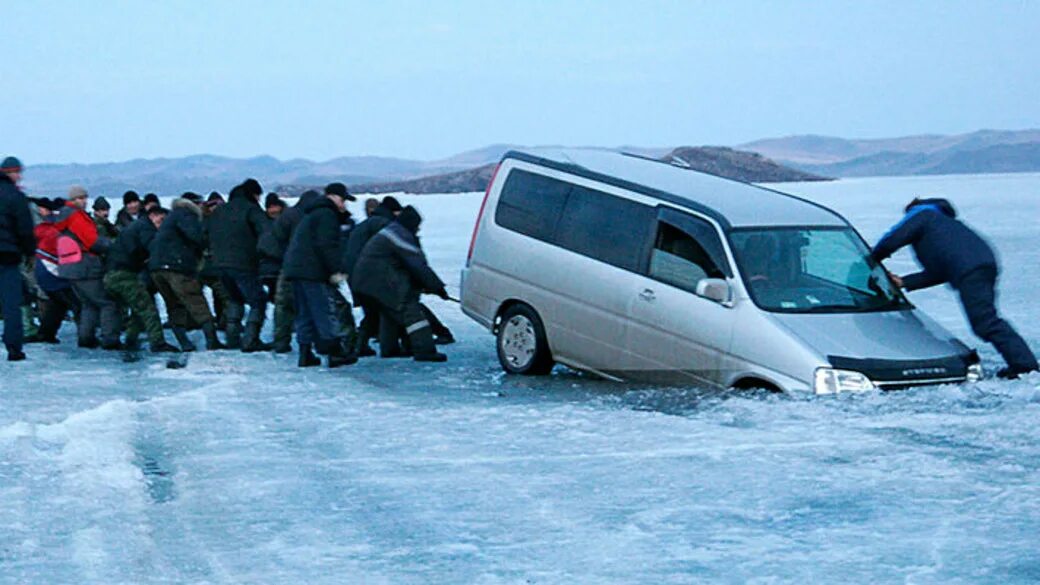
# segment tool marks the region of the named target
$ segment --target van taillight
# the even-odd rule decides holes
[[[501,166],[500,162],[494,170],[492,174],[483,198],[473,231],[467,257],[466,266],[469,267],[474,250],[476,238],[490,193],[495,181],[498,172]]]

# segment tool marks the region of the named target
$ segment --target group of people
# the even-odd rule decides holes
[[[188,191],[164,208],[156,195],[127,191],[114,222],[110,220],[111,206],[103,196],[95,199],[88,214],[89,193],[82,187],[72,186],[66,198],[31,198],[20,191],[22,163],[8,156],[0,173],[0,301],[4,323],[3,338],[9,361],[25,360],[24,343],[58,343],[58,330],[70,315],[75,319],[79,348],[138,351],[144,333],[152,353],[197,351],[188,333],[201,329],[207,350],[271,351],[290,354],[295,333],[301,367],[319,366],[323,354],[329,367],[349,365],[376,354],[369,342],[376,337],[381,358],[411,357],[417,361],[444,362],[447,358],[436,346],[455,342],[451,333],[420,300],[423,293],[450,299],[442,280],[429,265],[417,236],[422,219],[417,210],[390,197],[365,201],[366,220],[356,223],[346,205],[357,198],[341,183],[331,183],[321,192],[309,190],[291,207],[275,193],[268,193],[261,207],[262,186],[251,178],[231,189],[227,198],[215,191],[206,198]],[[260,336],[271,304],[274,308],[273,341],[265,342]],[[155,297],[161,297],[169,320],[164,327]],[[356,325],[352,304],[363,309],[364,319]],[[175,338],[176,346],[166,339],[167,327]]]

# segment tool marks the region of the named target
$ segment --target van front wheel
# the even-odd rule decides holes
[[[525,375],[544,375],[550,372],[554,364],[548,345],[546,335],[541,320],[533,309],[526,305],[516,305],[506,310],[502,317],[497,336],[497,353],[501,364],[506,373]]]

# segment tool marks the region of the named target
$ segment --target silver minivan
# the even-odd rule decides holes
[[[982,374],[977,354],[914,307],[889,280],[884,269],[870,259],[869,247],[845,218],[824,206],[770,189],[700,173],[668,163],[613,152],[577,149],[541,149],[507,152],[490,183],[478,216],[462,281],[462,310],[496,335],[499,360],[508,373],[546,375],[556,362],[610,379],[831,394],[975,380]]]

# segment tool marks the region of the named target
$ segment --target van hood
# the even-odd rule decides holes
[[[924,360],[964,355],[970,351],[965,345],[950,333],[919,311],[911,309],[907,310],[864,313],[830,314],[772,314],[777,322],[826,359],[833,356],[882,360]]]

